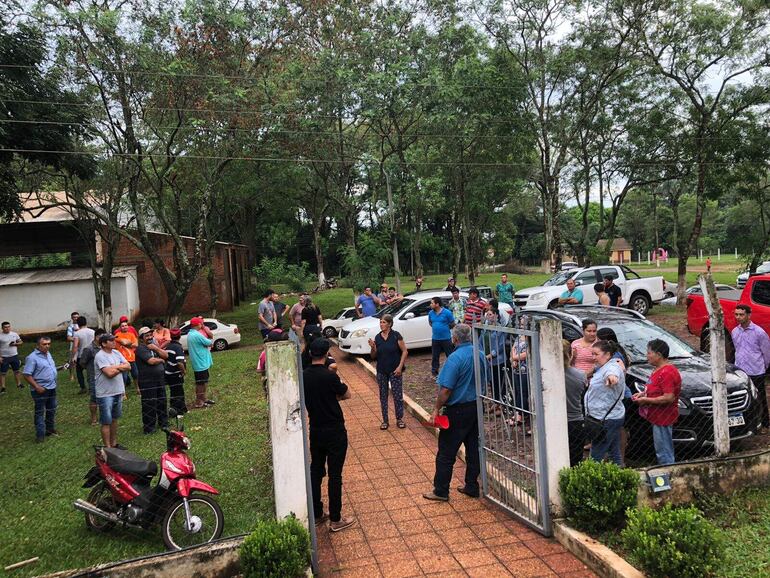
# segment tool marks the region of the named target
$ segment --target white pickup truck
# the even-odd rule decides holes
[[[626,266],[603,265],[594,267],[573,269],[560,272],[540,286],[523,289],[515,293],[514,300],[516,306],[528,310],[543,310],[558,307],[558,299],[566,289],[566,281],[573,278],[583,294],[583,305],[595,304],[598,300],[593,287],[597,283],[603,282],[603,278],[608,275],[614,276],[614,283],[622,290],[622,305],[635,310],[645,316],[650,308],[664,298],[664,280],[661,276],[643,278]]]

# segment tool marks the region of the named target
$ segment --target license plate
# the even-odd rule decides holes
[[[728,416],[728,427],[733,427],[745,425],[744,415],[739,414],[738,415]]]

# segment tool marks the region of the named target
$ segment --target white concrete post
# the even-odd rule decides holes
[[[738,257],[738,252],[736,247],[735,249],[735,259],[739,258]]]
[[[710,348],[711,365],[713,421],[715,452],[719,457],[728,455],[730,450],[730,441],[728,421],[727,393],[726,382],[726,363],[724,315],[711,274],[702,274],[697,278],[709,316]]]
[[[308,522],[312,506],[309,473],[309,453],[308,440],[303,426],[307,423],[299,368],[300,364],[297,346],[292,340],[265,344],[266,356],[266,371],[268,391],[276,518],[280,520],[292,514],[309,530],[311,536],[313,557],[313,567],[317,569],[315,525]]]
[[[649,265],[651,262],[651,253],[649,250],[647,253],[647,264]]]
[[[561,500],[558,489],[559,471],[570,466],[567,427],[566,392],[562,342],[562,324],[559,320],[546,319],[539,322],[539,349],[543,402],[543,417],[544,429],[547,433],[545,437],[548,483],[551,511],[556,515],[561,515],[562,510]]]
[[[721,260],[721,248],[718,248],[718,261]]]

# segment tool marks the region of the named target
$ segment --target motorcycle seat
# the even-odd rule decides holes
[[[143,477],[154,477],[157,472],[157,465],[155,462],[146,460],[128,451],[115,448],[104,448],[107,459],[107,465],[116,471],[121,473]]]

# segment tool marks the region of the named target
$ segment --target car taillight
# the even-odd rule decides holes
[[[238,327],[234,327],[233,330],[233,331],[235,334],[239,334],[239,330]]]

